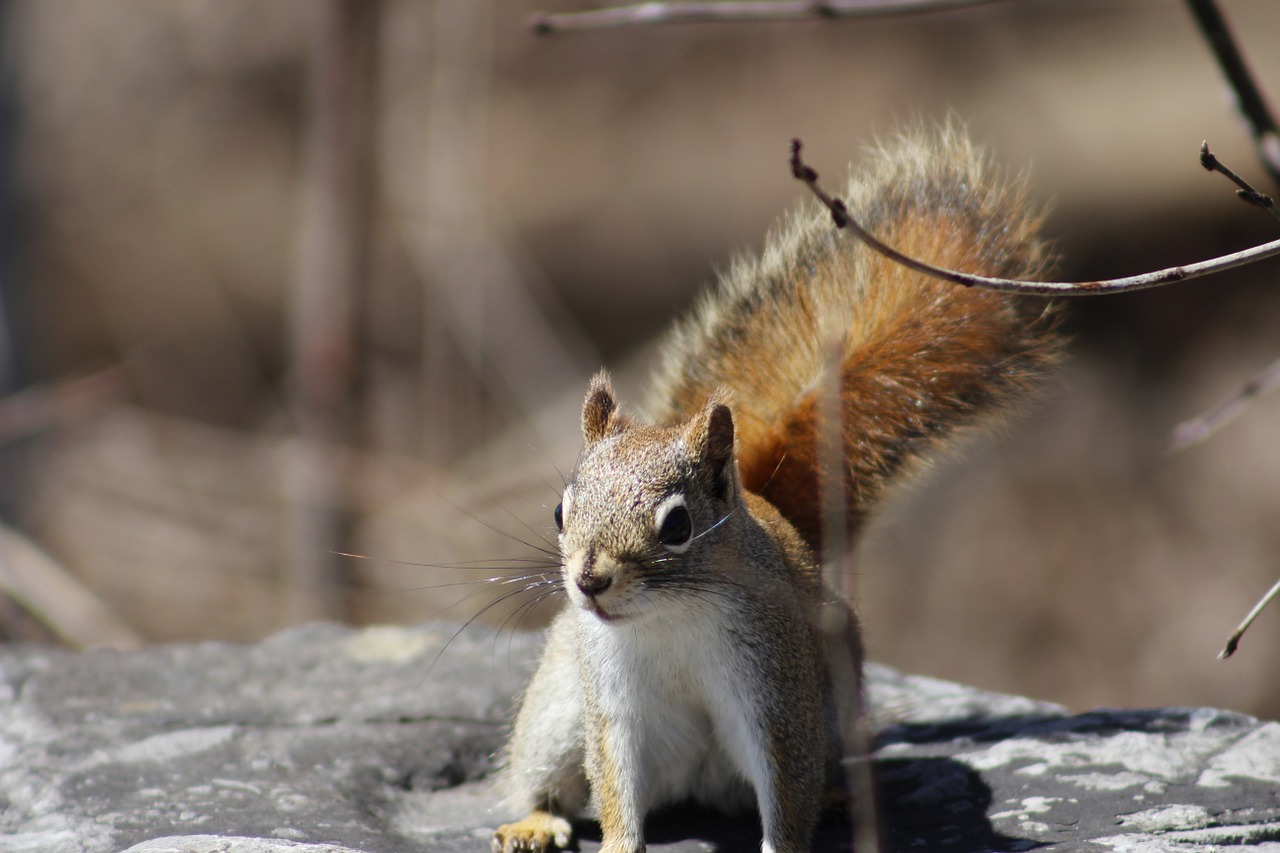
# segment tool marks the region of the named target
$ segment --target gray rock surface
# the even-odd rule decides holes
[[[130,653],[78,653],[27,647],[0,649],[0,851],[179,853],[399,853],[403,851],[487,851],[492,828],[508,818],[491,785],[491,770],[513,702],[537,653],[539,638],[438,624],[413,629],[306,626],[249,646],[220,643],[158,647]],[[869,691],[879,729],[874,766],[885,848],[899,851],[1082,850],[1132,852],[1247,848],[1280,853],[1280,725],[1208,708],[1099,712],[1070,716],[1060,707],[871,667]],[[755,820],[683,811],[655,818],[648,831],[651,851],[757,850]],[[815,850],[848,849],[849,827],[835,820],[822,828]],[[596,850],[599,832],[584,821],[582,850]]]

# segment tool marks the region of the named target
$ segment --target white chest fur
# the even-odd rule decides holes
[[[579,638],[593,649],[583,675],[591,680],[596,703],[628,744],[623,772],[635,785],[646,810],[667,803],[690,799],[723,808],[747,808],[755,798],[746,778],[758,747],[743,740],[753,741],[749,696],[745,698],[741,655],[731,654],[726,642],[730,639],[712,623],[656,618],[641,622],[607,623],[586,612],[579,613]]]

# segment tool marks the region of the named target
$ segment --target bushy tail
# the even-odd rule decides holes
[[[769,240],[761,258],[740,260],[671,335],[653,393],[653,415],[662,423],[692,417],[716,389],[727,389],[735,418],[743,485],[772,502],[820,554],[822,541],[820,418],[836,387],[830,372],[838,372],[847,525],[852,536],[885,487],[930,456],[951,434],[1009,408],[1056,359],[1059,343],[1052,311],[1044,298],[1013,296],[940,282],[903,268],[833,227],[827,212],[813,205],[789,218]],[[845,198],[858,221],[883,240],[911,256],[957,270],[1011,278],[1036,278],[1045,274],[1049,256],[1037,235],[1041,215],[1029,211],[1021,186],[996,174],[958,130],[907,135],[877,151],[864,176],[853,178]]]

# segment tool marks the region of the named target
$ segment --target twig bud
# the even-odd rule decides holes
[[[1208,171],[1213,171],[1217,168],[1218,164],[1216,157],[1210,151],[1205,140],[1201,147],[1199,156],[1201,165]]]

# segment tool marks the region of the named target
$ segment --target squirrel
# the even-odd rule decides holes
[[[529,815],[496,831],[492,848],[499,853],[564,849],[572,843],[572,820],[593,804],[607,853],[642,852],[644,816],[663,804],[689,800],[725,811],[758,808],[765,853],[808,851],[827,794],[842,781],[837,705],[842,690],[860,693],[863,650],[854,610],[823,581],[824,493],[843,480],[844,542],[851,543],[884,491],[929,459],[951,436],[1008,411],[1054,363],[1061,348],[1054,311],[1047,300],[960,287],[914,273],[835,230],[824,210],[811,206],[793,214],[771,235],[761,258],[738,260],[665,342],[647,421],[623,412],[604,370],[591,381],[582,410],[583,449],[555,510],[566,603],[551,625],[541,659],[523,697],[505,755],[504,783],[510,800]],[[875,152],[866,176],[852,178],[845,198],[862,225],[902,252],[953,269],[1024,280],[1046,273],[1050,258],[1021,183],[1003,178],[961,132],[950,126],[906,134]],[[830,642],[845,643],[858,677],[843,685],[828,666]],[[819,625],[823,606],[842,608],[848,630],[832,635]],[[838,439],[843,442],[843,466],[821,465]],[[830,411],[838,414],[838,433],[822,423]]]

